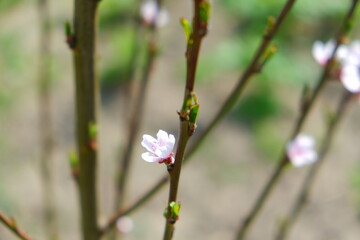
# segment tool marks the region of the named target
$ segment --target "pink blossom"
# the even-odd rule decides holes
[[[173,150],[175,143],[175,139],[174,135],[168,133],[162,130],[159,130],[157,134],[157,139],[156,139],[149,135],[143,135],[143,141],[141,142],[142,146],[149,152],[146,152],[141,155],[144,160],[148,162],[155,162],[169,164],[174,163],[175,160],[173,156]]]
[[[134,225],[133,221],[130,217],[124,216],[117,219],[116,223],[116,227],[119,232],[124,233],[128,233],[132,231],[134,227]]]
[[[349,92],[354,93],[360,93],[360,66],[351,64],[345,64],[342,68],[340,75],[340,79],[343,85]]]
[[[320,65],[325,66],[330,58],[332,54],[335,47],[335,40],[331,40],[326,43],[324,43],[320,41],[315,41],[312,48],[312,54],[314,58]],[[346,56],[347,50],[345,46],[341,45],[337,50],[336,57],[339,60],[341,60]]]
[[[168,12],[164,9],[159,9],[159,6],[157,2],[153,1],[147,1],[141,5],[140,10],[140,14],[145,24],[150,25],[156,25],[157,27],[161,27],[166,25],[168,21]]]
[[[296,167],[302,167],[302,166],[314,163],[317,159],[317,153],[314,149],[315,145],[315,142],[313,138],[307,135],[303,134],[299,134],[297,137],[288,143],[286,148],[288,157],[292,164]]]
[[[354,93],[360,93],[360,41],[354,41],[350,46],[346,55],[341,71],[340,75],[340,79],[343,85],[349,92]]]

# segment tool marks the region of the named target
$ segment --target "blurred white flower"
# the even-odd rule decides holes
[[[142,156],[143,159],[148,162],[155,162],[169,164],[174,163],[175,160],[173,156],[173,150],[175,143],[175,139],[174,135],[168,133],[162,130],[159,130],[157,134],[157,139],[156,139],[149,135],[143,135],[143,140],[141,143],[142,145],[148,152],[143,153]]]
[[[320,41],[315,41],[312,48],[312,54],[314,58],[320,65],[325,66],[330,58],[332,54],[335,47],[335,40],[331,40],[326,43],[324,43]],[[337,50],[336,55],[337,60],[342,60],[346,57],[347,53],[347,49],[344,45],[340,45]]]
[[[354,93],[360,93],[360,41],[354,41],[348,48],[348,49],[340,74],[340,79],[343,85],[349,92]]]
[[[351,64],[346,64],[342,67],[340,75],[340,79],[343,85],[349,92],[354,93],[360,93],[360,66]]]
[[[155,1],[147,1],[142,4],[140,8],[140,12],[142,19],[146,25],[156,25],[157,27],[161,27],[165,26],[168,22],[168,12],[164,9],[159,9],[158,3]]]
[[[288,143],[286,148],[288,157],[292,164],[296,167],[302,167],[302,166],[314,163],[317,159],[317,153],[314,149],[315,145],[315,141],[313,137],[304,134],[300,134],[298,135],[297,135],[295,139],[294,139]]]
[[[116,227],[119,232],[124,233],[128,233],[132,231],[134,227],[134,225],[133,221],[130,217],[124,216],[122,217],[120,217],[116,222]]]

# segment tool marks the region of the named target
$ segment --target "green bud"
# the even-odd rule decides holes
[[[90,139],[95,139],[97,135],[97,125],[95,123],[91,122],[90,121],[88,128],[88,132]]]
[[[202,1],[199,6],[199,11],[200,21],[206,24],[208,24],[208,22],[210,18],[210,14],[211,6],[209,2],[207,1]]]
[[[354,25],[354,21],[353,19],[349,19],[346,23],[344,30],[344,34],[347,35],[348,35],[351,30],[352,29]]]
[[[169,205],[171,209],[171,218],[172,218],[176,219],[179,215],[180,208],[181,206],[180,204],[173,201],[173,203],[172,201]]]
[[[199,107],[199,104],[195,104],[196,105],[192,105],[190,108],[189,121],[192,123],[196,123],[198,115],[200,105]]]
[[[65,35],[68,37],[70,37],[72,34],[71,24],[69,22],[65,22],[64,25]]]
[[[76,152],[72,151],[68,154],[68,156],[69,160],[71,168],[71,169],[75,169],[78,168],[79,164],[78,154],[77,156]]]
[[[180,17],[180,22],[183,28],[187,42],[189,43],[192,37],[192,35],[193,31],[192,26],[187,19],[182,17],[181,19]]]
[[[276,22],[276,18],[272,16],[269,16],[267,22],[267,26],[265,31],[265,35],[268,35],[272,33]]]
[[[171,211],[171,213],[170,218],[175,219],[177,219],[178,218],[181,205],[173,201],[169,204]],[[168,207],[166,207],[163,214],[166,219],[168,216]]]

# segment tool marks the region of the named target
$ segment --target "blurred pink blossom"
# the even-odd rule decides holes
[[[286,148],[288,157],[292,164],[296,167],[302,167],[302,166],[314,163],[317,159],[317,153],[314,149],[315,145],[315,141],[313,137],[304,134],[300,134],[298,135],[297,135],[295,139],[294,139],[288,143]]]
[[[320,41],[315,41],[312,48],[312,54],[314,58],[320,65],[325,66],[330,58],[332,54],[335,47],[335,40],[331,40],[326,43],[324,43]],[[337,49],[336,58],[341,61],[345,57],[347,53],[347,48],[342,45]]]
[[[142,19],[146,25],[156,25],[157,27],[161,27],[165,26],[168,22],[168,12],[164,9],[159,9],[158,3],[155,1],[146,1],[141,5],[140,10],[140,14],[142,18]]]
[[[175,139],[174,135],[168,133],[162,130],[159,130],[157,134],[157,139],[156,139],[149,135],[143,135],[143,141],[141,142],[142,146],[149,152],[146,152],[141,155],[144,160],[148,162],[155,162],[169,164],[174,163],[175,160],[173,156],[173,150],[175,143]]]
[[[120,217],[116,222],[116,227],[119,232],[124,233],[128,233],[132,231],[134,227],[134,225],[133,221],[130,217],[124,216],[122,217]]]
[[[349,92],[354,93],[360,93],[360,41],[354,41],[348,48],[348,50],[345,58],[343,64],[340,75],[340,79],[343,85]]]

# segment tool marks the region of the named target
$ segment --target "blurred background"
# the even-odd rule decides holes
[[[320,77],[321,68],[311,57],[311,47],[315,40],[327,41],[336,34],[350,1],[325,0],[321,1],[299,0],[274,41],[278,48],[277,54],[269,60],[261,74],[254,77],[234,110],[214,131],[184,168],[181,176],[179,198],[182,205],[180,220],[176,226],[175,239],[193,239],[204,240],[233,239],[235,230],[252,205],[273,169],[295,121],[299,107],[299,101],[304,85],[314,86]],[[41,217],[43,205],[40,172],[39,104],[38,97],[39,43],[39,19],[36,0],[1,0],[0,8],[0,210],[15,218],[19,225],[37,239],[47,239]],[[100,214],[102,224],[113,212],[116,162],[127,140],[128,121],[131,110],[131,75],[133,50],[136,43],[141,43],[133,87],[138,85],[142,68],[147,32],[140,41],[136,39],[134,15],[138,14],[136,0],[101,0],[99,12],[98,69],[101,88],[99,182]],[[260,42],[269,16],[277,16],[285,1],[281,0],[213,0],[210,30],[202,49],[197,76],[196,91],[201,107],[197,131],[202,130],[212,118],[236,83]],[[356,240],[360,234],[360,151],[358,147],[360,124],[360,105],[354,101],[338,130],[325,164],[319,175],[310,201],[290,235],[291,240],[314,240],[328,239]],[[65,42],[64,23],[72,20],[73,1],[50,1],[51,31],[51,96],[54,142],[55,149],[51,158],[55,182],[53,188],[56,200],[56,211],[60,239],[80,239],[78,197],[68,160],[68,153],[75,150],[74,131],[74,84],[71,52]],[[155,136],[159,128],[177,136],[178,118],[176,111],[181,107],[184,85],[185,63],[185,38],[179,22],[180,17],[192,18],[192,0],[180,1],[164,1],[169,14],[169,23],[159,30],[158,42],[160,53],[153,70],[147,96],[145,115],[140,132]],[[288,169],[249,234],[249,240],[272,239],[281,220],[288,211],[309,167]],[[167,186],[154,198],[131,216],[135,228],[122,239],[161,240],[165,221],[162,215],[167,198]],[[139,156],[144,151],[140,144],[142,137],[140,133],[133,158],[126,203],[129,204],[155,183],[166,171],[165,166],[146,163]],[[303,132],[314,136],[320,144],[325,129],[326,114],[334,109],[344,89],[338,81],[330,82],[309,117]],[[17,239],[0,224],[0,239],[8,240]],[[351,35],[352,40],[358,39],[360,32],[357,17]]]

